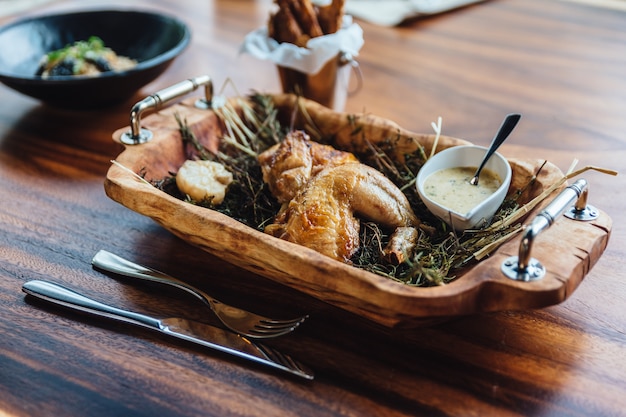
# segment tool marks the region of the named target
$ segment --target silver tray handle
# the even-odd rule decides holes
[[[142,128],[140,124],[142,115],[148,111],[157,111],[162,108],[165,104],[175,99],[185,95],[195,90],[201,86],[205,86],[205,99],[199,99],[196,103],[196,107],[206,109],[212,109],[213,93],[213,86],[211,78],[207,75],[203,75],[183,81],[159,91],[151,95],[136,103],[132,108],[130,114],[130,124],[131,130],[122,134],[120,138],[121,142],[128,145],[134,145],[144,143],[148,141],[152,138],[152,133],[148,129]]]
[[[567,187],[526,226],[520,244],[518,256],[512,256],[506,259],[502,265],[501,270],[509,278],[520,281],[533,281],[543,278],[546,272],[545,267],[537,260],[531,257],[531,248],[536,237],[544,230],[550,227],[562,214],[566,213],[567,217],[577,220],[591,220],[597,217],[597,209],[587,205],[588,192],[586,179],[580,179]]]

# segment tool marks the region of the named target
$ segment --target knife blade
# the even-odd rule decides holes
[[[310,380],[314,378],[313,372],[307,367],[289,356],[261,343],[254,342],[242,336],[201,322],[180,318],[171,318],[159,319],[142,314],[118,308],[99,302],[53,282],[40,280],[32,280],[23,284],[22,289],[26,294],[49,302],[75,310],[147,328],[175,338],[191,342],[205,347],[264,365]]]

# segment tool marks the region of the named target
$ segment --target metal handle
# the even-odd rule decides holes
[[[71,290],[58,284],[46,281],[36,280],[32,280],[23,284],[22,290],[26,293],[37,298],[59,305],[83,312],[89,313],[96,316],[109,318],[128,323],[135,324],[154,329],[161,329],[161,324],[159,320],[140,314],[113,307],[99,302]]]
[[[213,87],[211,78],[207,75],[203,75],[183,81],[159,91],[151,95],[136,103],[132,108],[130,114],[130,122],[131,130],[122,134],[120,141],[125,144],[130,145],[134,145],[144,143],[148,141],[152,138],[152,133],[148,130],[141,127],[141,116],[148,111],[155,111],[160,109],[167,103],[171,101],[195,90],[200,86],[205,86],[205,98],[196,102],[196,106],[201,108],[210,109],[213,98]]]
[[[584,179],[579,179],[573,184],[567,187],[525,227],[519,249],[519,255],[510,257],[504,262],[501,268],[503,273],[508,277],[515,280],[524,281],[531,281],[543,278],[545,275],[545,267],[538,261],[531,257],[531,251],[532,245],[537,236],[544,230],[548,228],[564,213],[576,202],[574,209],[581,211],[586,208],[581,206],[580,198],[585,200],[581,203],[585,205],[587,195],[586,190],[588,182]]]
[[[183,281],[151,268],[134,263],[119,256],[104,250],[100,250],[92,259],[92,265],[103,270],[130,277],[172,286],[180,289],[194,296],[204,302],[208,302],[211,307],[214,300],[206,294],[203,295],[199,294],[200,291],[190,286]]]

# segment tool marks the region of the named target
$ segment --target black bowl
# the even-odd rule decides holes
[[[0,28],[0,81],[15,90],[54,106],[74,108],[96,108],[120,103],[132,97],[136,91],[159,76],[190,42],[190,31],[184,23],[173,17],[154,12],[126,10],[95,10],[43,16],[29,18],[12,23]],[[35,75],[42,57],[49,52],[62,48],[77,41],[86,40],[92,36],[99,36],[115,53],[137,60],[138,65],[132,69],[120,72],[105,72],[97,76],[68,76],[45,78]]]

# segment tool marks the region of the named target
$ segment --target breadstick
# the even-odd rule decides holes
[[[310,0],[287,0],[294,16],[298,22],[304,34],[308,34],[311,38],[321,36],[325,35],[324,34],[318,21],[315,10]],[[279,3],[284,1],[286,0],[280,0]]]
[[[271,15],[268,24],[268,32],[270,37],[271,37],[280,43],[291,43],[296,44],[303,34],[297,22],[292,14],[290,9],[281,7],[275,14]]]
[[[318,19],[324,34],[329,34],[337,32],[341,28],[345,6],[345,0],[332,0],[331,4],[318,8]]]
[[[281,43],[291,43],[304,48],[310,38],[321,36],[325,34],[333,33],[340,29],[344,12],[344,8],[345,0],[334,0],[327,6],[316,9],[313,5],[310,0],[274,0],[278,7],[278,11],[270,16],[268,24],[268,30],[269,36]]]

